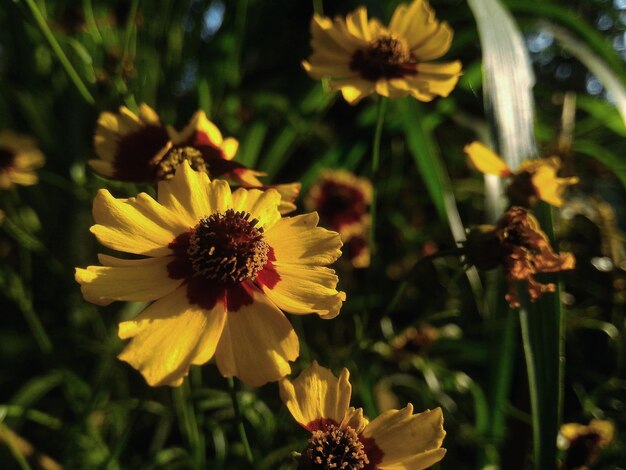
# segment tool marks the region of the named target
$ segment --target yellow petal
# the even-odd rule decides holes
[[[330,369],[319,366],[317,362],[313,361],[312,365],[306,369],[292,382],[286,378],[279,382],[280,396],[296,421],[304,427],[310,430],[316,430],[316,421],[321,419],[332,420],[338,425],[344,420],[351,398],[351,385],[349,381],[349,372],[345,367],[341,372],[339,378],[335,377]]]
[[[18,184],[24,186],[30,186],[35,184],[38,182],[38,178],[36,174],[30,172],[20,171],[14,171],[10,173],[10,179],[13,183]]]
[[[102,176],[108,178],[112,178],[114,174],[114,169],[111,161],[103,160],[90,160],[87,162],[90,168],[95,172]]]
[[[256,189],[250,189],[238,188],[232,195],[232,206],[235,211],[242,211],[250,213],[253,218],[258,220],[257,226],[263,228],[267,234],[281,218],[278,208],[281,198],[279,193],[274,189],[270,189],[263,191]]]
[[[299,346],[298,339],[291,325],[281,311],[277,308],[261,293],[255,291],[253,304],[243,306],[237,311],[229,311],[224,329],[216,351],[216,361],[221,374],[226,377],[237,377],[250,386],[258,387],[268,382],[276,381],[288,374],[291,369],[288,361],[293,361],[299,356]]]
[[[216,192],[225,196],[230,190],[223,187],[224,182],[216,184],[210,182],[207,174],[203,172],[195,172],[186,161],[176,170],[174,177],[168,180],[158,182],[158,199],[159,203],[181,216],[189,227],[195,226],[201,218],[209,215],[216,211],[209,201],[208,193]]]
[[[445,97],[449,95],[454,89],[461,74],[462,67],[460,61],[445,63],[421,63],[416,65],[417,75],[405,76],[404,80],[408,83],[409,91],[417,100],[428,102],[438,96]]]
[[[287,214],[294,211],[297,207],[294,201],[298,198],[301,188],[301,183],[289,183],[285,184],[272,185],[272,188],[277,190],[281,196],[281,201],[279,205],[279,212],[283,215]]]
[[[470,144],[466,145],[464,149],[474,167],[484,174],[491,174],[503,177],[511,176],[512,173],[504,161],[495,153],[484,145],[478,142],[473,142]]]
[[[288,263],[306,265],[325,265],[330,264],[337,260],[341,254],[340,250],[342,243],[338,233],[317,226],[319,219],[317,212],[313,212],[293,217],[281,218],[271,230],[266,231],[265,238],[273,249],[279,263]]]
[[[271,288],[263,285],[263,291],[280,309],[290,313],[299,314],[316,313],[327,320],[337,316],[346,298],[345,293],[336,291],[338,280],[333,269],[314,266],[304,266],[275,263],[275,268],[280,277],[278,283]]]
[[[218,302],[213,310],[207,311],[195,306],[189,305],[186,294],[186,288],[182,287],[152,304],[133,320],[119,323],[119,335],[121,339],[133,338],[118,357],[140,371],[150,386],[169,385],[176,386],[181,384],[191,365],[207,362],[213,355],[224,325],[225,313],[223,303]]]
[[[375,92],[375,83],[363,79],[353,78],[355,79],[334,80],[329,83],[331,89],[335,90],[340,89],[344,99],[351,105],[356,105],[364,98]]]
[[[134,266],[120,267],[98,266],[90,266],[86,269],[76,268],[75,279],[79,283],[85,300],[100,305],[107,305],[115,300],[128,301],[152,301],[165,296],[182,284],[183,279],[173,279],[168,276],[167,265],[172,261],[173,257],[163,257],[161,258],[150,258],[146,260],[137,260],[145,262]]]
[[[345,20],[338,18],[334,20],[315,14],[311,21],[311,36],[312,34],[311,44],[314,51],[335,51],[340,52],[349,56],[359,47],[363,47],[367,46],[367,41],[356,37],[349,33]]]
[[[159,204],[146,194],[142,193],[135,198],[123,199],[114,199],[107,190],[100,190],[94,200],[93,207],[93,214],[96,224],[90,228],[102,244],[115,250],[144,255],[155,256],[164,256],[171,253],[169,245],[177,235],[189,229],[178,216]]]
[[[143,102],[139,107],[139,117],[145,124],[151,125],[160,126],[161,122],[159,117],[157,113],[148,105]]]
[[[368,42],[372,40],[367,14],[367,11],[365,7],[361,6],[356,9],[351,13],[348,14],[346,18],[346,23],[348,31],[353,35]]]
[[[541,200],[556,207],[561,207],[563,204],[563,194],[567,187],[578,183],[578,177],[561,178],[557,176],[557,172],[560,166],[560,163],[556,166],[546,159],[536,160],[538,163],[533,173],[532,179],[532,183],[538,195]],[[524,162],[520,167],[524,168]]]
[[[340,427],[344,428],[348,426],[355,430],[359,435],[369,423],[369,420],[365,417],[364,417],[362,408],[358,408],[350,407],[346,412],[345,416],[340,424]]]
[[[223,137],[220,131],[216,125],[208,119],[204,111],[200,110],[194,114],[185,128],[179,133],[172,128],[168,126],[168,132],[173,143],[176,145],[187,143],[191,139],[195,139],[196,134],[199,133],[203,134],[203,140],[208,141],[201,143],[209,144],[219,148],[221,147],[223,141]]]
[[[443,416],[440,408],[414,415],[412,405],[410,404],[402,410],[390,410],[383,413],[368,424],[363,431],[362,435],[367,438],[372,438],[383,453],[383,460],[378,466],[382,469],[405,470],[413,470],[426,468],[443,458],[445,451],[439,450],[446,434],[443,428]]]
[[[223,140],[221,148],[224,155],[225,159],[232,160],[235,156],[239,146],[239,142],[235,138],[229,137]]]

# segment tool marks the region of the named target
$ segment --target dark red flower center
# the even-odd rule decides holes
[[[169,137],[166,131],[163,127],[155,125],[148,125],[143,127],[138,131],[122,136],[119,141],[114,163],[115,178],[122,181],[143,182],[152,182],[155,162],[154,159],[167,143],[169,141]]]
[[[355,430],[348,426],[342,428],[331,423],[323,429],[313,432],[304,451],[303,451],[299,468],[310,470],[334,469],[357,470],[368,468],[370,462],[364,446]]]
[[[224,212],[217,212],[201,219],[197,225],[190,230],[179,235],[169,246],[173,252],[173,259],[167,266],[169,276],[174,279],[185,279],[189,303],[211,310],[218,302],[224,303],[229,311],[234,311],[253,302],[253,293],[264,287],[271,289],[281,280],[273,264],[276,259],[273,250],[263,238],[263,228],[257,227],[258,221],[248,213],[230,209]]]
[[[385,36],[378,39],[370,44],[368,48],[357,50],[353,55],[350,64],[350,69],[359,72],[362,78],[372,81],[376,81],[382,78],[400,78],[406,75],[416,75],[415,65],[412,62],[411,55],[405,43],[389,36]]]
[[[263,231],[262,227],[256,227],[258,219],[250,219],[251,215],[242,211],[236,212],[231,208],[224,213],[216,213],[201,219],[191,235],[187,252],[195,275],[227,284],[236,284],[255,277],[268,261],[269,246],[263,239]]]
[[[14,152],[4,147],[0,147],[0,172],[5,171],[13,167],[15,156]]]
[[[327,181],[322,184],[320,195],[317,202],[317,210],[322,218],[328,221],[333,229],[338,229],[344,226],[359,222],[366,211],[366,203],[365,196],[359,188],[339,182],[333,181]]]

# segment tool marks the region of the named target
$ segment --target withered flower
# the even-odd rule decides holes
[[[554,283],[542,284],[533,277],[538,273],[556,272],[573,269],[575,265],[575,257],[570,253],[562,253],[558,254],[554,252],[546,235],[541,229],[538,220],[525,209],[521,207],[511,207],[501,218],[497,226],[483,225],[473,229],[469,234],[465,246],[465,253],[467,261],[478,268],[487,270],[502,266],[509,286],[506,298],[512,308],[519,308],[520,304],[517,289],[519,283],[526,282],[531,302],[534,301],[547,292],[553,292],[557,289]]]

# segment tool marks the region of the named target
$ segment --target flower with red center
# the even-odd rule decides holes
[[[277,380],[290,372],[289,362],[297,358],[299,351],[298,338],[282,311],[298,314],[316,313],[327,320],[338,315],[346,294],[336,290],[338,279],[333,270],[326,267],[340,256],[341,241],[338,234],[319,227],[317,214],[311,213],[283,219],[278,210],[280,195],[273,188],[266,191],[239,189],[233,192],[224,180],[210,181],[206,173],[195,172],[185,160],[171,179],[159,183],[157,201],[144,193],[129,199],[114,199],[107,190],[100,190],[94,201],[93,213],[96,224],[91,229],[101,243],[109,248],[139,256],[128,259],[99,255],[101,265],[75,270],[85,300],[104,306],[116,300],[154,302],[135,318],[119,324],[119,337],[131,340],[119,357],[140,371],[150,385],[180,385],[192,364],[204,364],[215,356],[218,369],[226,378],[235,376],[253,387]]]
[[[295,183],[271,186],[264,186],[258,177],[266,174],[248,168],[233,160],[237,152],[238,142],[233,137],[224,138],[218,128],[208,119],[203,111],[196,112],[183,131],[179,132],[170,126],[164,126],[155,111],[146,104],[141,104],[138,116],[122,105],[117,114],[104,112],[100,115],[94,139],[96,154],[100,158],[88,161],[91,168],[102,176],[123,181],[152,183],[172,178],[176,170],[184,160],[195,170],[208,173],[211,178],[224,178],[234,181],[243,187],[265,189],[273,186],[281,195],[281,213],[287,213],[295,209],[294,201],[298,196],[301,184]]]
[[[411,403],[403,409],[386,411],[370,422],[363,414],[363,410],[350,407],[351,387],[348,370],[344,368],[337,379],[329,369],[321,367],[314,361],[312,365],[301,373],[293,382],[283,378],[279,383],[281,398],[297,422],[312,434],[302,454],[299,469],[332,469],[393,470],[397,469],[418,470],[427,468],[441,460],[447,451],[441,447],[445,434],[443,427],[443,416],[439,408],[414,415]]]
[[[372,183],[366,178],[359,177],[346,170],[323,170],[309,191],[304,203],[307,210],[318,212],[322,221],[332,229],[340,233],[344,244],[344,253],[355,267],[361,268],[369,265],[370,257],[368,238],[370,226],[369,209],[372,198]]]
[[[599,458],[601,451],[607,447],[613,441],[615,433],[615,428],[611,421],[592,419],[587,426],[577,423],[568,423],[561,426],[559,439],[561,443],[560,447],[564,447],[566,451],[566,456],[563,462],[562,470],[586,470],[596,463]]]
[[[563,203],[563,194],[567,187],[578,183],[579,179],[575,177],[561,178],[557,176],[561,166],[561,160],[557,157],[524,160],[515,172],[511,171],[506,163],[495,153],[479,142],[474,142],[465,146],[465,151],[474,167],[484,174],[491,174],[512,179],[506,191],[511,204],[527,207],[533,207],[539,199],[556,207],[561,207]]]
[[[450,48],[453,32],[447,23],[438,21],[426,0],[414,0],[410,5],[400,4],[394,12],[388,27],[383,26],[378,19],[368,19],[366,7],[359,7],[345,18],[337,17],[333,19],[315,14],[311,22],[312,46],[313,52],[309,60],[302,63],[305,69],[314,79],[329,78],[330,89],[341,90],[344,98],[351,104],[355,104],[372,93],[391,98],[398,98],[410,95],[421,101],[430,101],[437,96],[448,96],[454,88],[461,73],[461,63],[457,61],[444,63],[429,62],[443,56]]]
[[[541,230],[538,220],[525,209],[520,207],[511,207],[501,218],[497,226],[485,225],[472,229],[468,235],[465,245],[465,253],[468,263],[485,270],[493,269],[499,266],[503,266],[509,287],[506,299],[512,308],[520,308],[520,303],[517,290],[519,283],[526,283],[530,300],[534,301],[546,293],[555,291],[556,287],[554,283],[542,284],[533,277],[538,273],[547,273],[575,269],[575,257],[570,253],[555,254],[545,233]]]
[[[38,178],[34,171],[42,167],[45,161],[43,154],[37,147],[35,142],[32,138],[6,130],[0,131],[0,189],[8,189],[16,185],[30,186],[38,183]]]

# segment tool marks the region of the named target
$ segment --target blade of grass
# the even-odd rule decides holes
[[[534,103],[532,93],[534,77],[522,36],[513,18],[498,0],[468,0],[478,25],[483,55],[485,103],[493,130],[496,146],[510,167],[515,168],[525,159],[536,155],[536,146],[534,136]],[[535,468],[549,469],[556,467],[556,439],[560,417],[561,397],[563,379],[562,356],[562,316],[558,294],[548,296],[521,312],[522,333],[529,383],[529,391],[531,403]],[[501,411],[506,408],[510,387],[511,374],[504,380],[498,377],[492,379],[494,387],[491,397],[493,413],[490,434],[497,437],[503,433],[504,419]],[[503,356],[502,363],[504,368],[505,357],[509,362],[508,368],[512,367],[513,352],[510,341],[501,341],[495,350]],[[541,224],[550,236],[552,230],[551,217],[542,209]],[[492,452],[482,456],[489,464],[501,465]],[[508,339],[513,327],[510,321],[506,327]],[[503,372],[497,368],[493,372],[499,374]],[[506,468],[508,462],[502,462],[502,466]]]
[[[459,244],[465,241],[465,230],[459,214],[452,188],[452,184],[441,157],[441,153],[432,132],[426,129],[423,123],[424,113],[421,105],[406,100],[395,103],[395,112],[402,116],[402,121],[408,148],[422,177],[433,203],[442,222],[448,225],[452,234],[454,241]],[[472,267],[466,271],[466,276],[474,294],[478,311],[482,314],[486,313],[482,304],[483,290],[482,285],[476,269]]]
[[[95,100],[87,88],[71,63],[50,29],[45,19],[34,0],[24,0],[31,12],[36,23],[63,67],[78,91],[88,104],[95,105]]]

